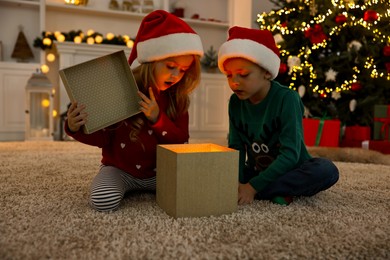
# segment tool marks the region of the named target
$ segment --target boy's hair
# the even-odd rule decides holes
[[[232,58],[244,58],[254,63],[268,71],[272,75],[271,79],[277,78],[280,66],[279,50],[275,43],[275,41],[271,32],[267,30],[252,29],[235,26],[229,29],[229,36],[227,41],[221,45],[218,55],[218,65],[221,72],[225,73],[224,64],[225,61]]]

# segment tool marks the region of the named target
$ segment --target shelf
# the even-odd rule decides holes
[[[184,18],[183,20],[187,22],[190,25],[198,25],[210,27],[215,27],[228,28],[229,26],[229,24],[224,22],[220,22],[206,21],[196,19],[192,19]]]
[[[91,15],[107,16],[114,17],[121,17],[138,18],[140,21],[146,14],[144,13],[139,13],[126,11],[122,11],[103,9],[99,9],[93,8],[86,6],[75,6],[63,4],[53,3],[46,3],[47,10],[52,11],[57,11],[75,13]],[[206,21],[194,19],[183,18],[184,21],[191,25],[196,25],[201,26],[221,28],[228,28],[230,24],[222,22]],[[26,2],[25,0],[21,2]]]
[[[52,11],[59,11],[64,12],[75,13],[91,15],[95,15],[112,17],[116,17],[120,16],[123,17],[138,18],[141,20],[145,15],[146,14],[126,11],[123,11],[109,10],[92,8],[87,6],[77,6],[62,4],[51,3],[47,3],[46,6],[47,10]]]
[[[27,8],[27,7],[31,8],[35,8],[38,9],[40,5],[40,3],[39,1],[35,1],[19,0],[0,0],[0,5],[7,6],[11,6],[22,7]]]

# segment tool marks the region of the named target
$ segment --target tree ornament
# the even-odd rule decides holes
[[[279,33],[277,34],[276,34],[273,36],[276,44],[278,44],[284,42],[284,40],[281,34]]]
[[[318,7],[315,0],[312,0],[310,3],[310,8],[309,6],[310,10],[310,14],[311,16],[315,16],[318,12]]]
[[[332,91],[331,96],[334,100],[339,100],[337,99],[341,98],[341,96],[340,92],[336,91]]]
[[[357,104],[357,103],[356,99],[352,99],[349,104],[349,108],[351,112],[354,112],[356,108]]]
[[[344,1],[346,4],[346,8],[347,10],[355,5],[355,0],[344,0]]]
[[[341,14],[337,15],[335,18],[335,22],[338,24],[342,24],[346,22],[347,21],[347,17],[345,15]]]
[[[287,62],[289,69],[289,73],[287,74],[291,74],[293,70],[294,67],[299,67],[301,65],[301,61],[299,57],[295,56],[289,56],[287,60]]]
[[[353,91],[357,91],[361,89],[362,87],[360,83],[358,82],[353,82],[351,85],[351,90]]]
[[[304,85],[302,85],[298,87],[298,93],[301,98],[305,95],[306,89]]]
[[[367,10],[364,14],[363,20],[367,22],[373,22],[378,20],[378,13],[374,10]]]
[[[279,74],[281,74],[281,75],[286,73],[288,68],[287,69],[287,64],[285,63],[281,63],[280,66],[279,70]]]
[[[321,25],[319,24],[315,24],[313,27],[309,27],[305,32],[305,37],[309,39],[312,44],[317,44],[321,43],[327,39],[327,35],[323,32],[323,29]]]
[[[336,77],[338,73],[339,72],[334,71],[331,67],[326,73],[325,71],[326,81],[331,81],[335,82],[336,81]]]
[[[386,62],[388,63],[385,63],[385,66],[388,73],[390,73],[390,62]]]
[[[358,42],[360,41],[354,40],[349,43],[348,44],[348,50],[351,51],[351,49],[356,49],[354,50],[359,51],[362,46],[362,43]]]

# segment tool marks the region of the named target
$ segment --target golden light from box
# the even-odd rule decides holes
[[[238,166],[239,152],[233,149],[214,144],[207,143],[205,144],[188,144],[158,145],[157,150],[156,200],[158,205],[169,215],[175,217],[197,217],[215,215],[228,214],[237,210],[238,187]]]
[[[225,152],[233,150],[231,149],[226,147],[220,146],[213,144],[187,144],[185,145],[170,145],[169,148],[172,152],[179,153],[198,153],[217,152]]]

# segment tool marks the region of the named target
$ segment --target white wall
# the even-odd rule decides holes
[[[257,18],[257,14],[270,11],[274,8],[275,8],[274,4],[272,3],[268,0],[252,0],[252,28],[258,28],[257,21],[256,23]]]

